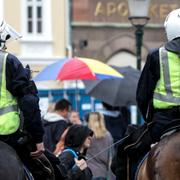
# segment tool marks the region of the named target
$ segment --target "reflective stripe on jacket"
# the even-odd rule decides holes
[[[6,53],[2,51],[0,51],[0,135],[8,135],[13,133],[16,132],[19,127],[20,124],[20,120],[18,110],[17,102],[16,98],[12,96],[12,95],[6,88],[6,61],[8,53]]]
[[[155,109],[162,109],[171,108],[171,107],[180,105],[180,57],[176,54],[172,52],[168,51],[163,47],[161,47],[159,51],[160,67],[160,78],[156,86],[153,97],[153,105]]]

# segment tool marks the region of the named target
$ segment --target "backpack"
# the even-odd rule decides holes
[[[59,169],[61,174],[61,178],[59,179],[65,180],[69,179],[67,175],[67,171],[71,170],[69,169],[70,168],[66,169],[63,162],[62,165],[60,162],[60,169]],[[78,158],[78,156],[74,150],[70,148],[66,148],[68,149],[64,149],[59,156],[59,158],[66,152],[68,152],[68,154],[72,155],[73,158]],[[72,170],[75,165],[76,167],[76,164],[73,164],[72,168]],[[66,160],[68,161],[64,162],[68,164],[70,161]],[[61,163],[61,160],[60,161]]]
[[[74,150],[70,148],[66,148],[68,149],[65,149],[61,152],[68,152],[72,155],[73,155],[74,158],[78,158],[78,156]]]

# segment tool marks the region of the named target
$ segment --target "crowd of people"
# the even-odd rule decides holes
[[[85,117],[81,119],[78,112],[73,110],[72,106],[70,101],[66,99],[59,99],[52,107],[52,103],[48,109],[47,113],[43,115],[42,120],[45,132],[44,137],[44,142],[45,148],[54,154],[61,161],[60,169],[63,169],[62,173],[64,178],[75,179],[82,179],[105,180],[107,179],[114,180],[115,176],[111,170],[111,165],[112,159],[116,150],[116,146],[114,146],[114,143],[118,142],[123,136],[126,130],[128,123],[128,118],[122,113],[118,107],[113,107],[103,102],[104,108],[101,112],[91,112],[85,115]],[[79,164],[75,159],[82,161],[85,165],[83,169],[78,171],[74,170],[72,171],[75,163]]]
[[[12,38],[17,39],[21,36],[13,30],[3,19],[0,19],[0,100],[0,140],[12,146],[16,151],[24,164],[32,173],[35,179],[41,179],[44,171],[50,163],[49,169],[51,169],[57,179],[74,180],[103,180],[107,179],[114,180],[115,178],[125,180],[127,179],[127,155],[132,159],[136,160],[136,166],[142,156],[150,150],[150,144],[159,141],[165,127],[171,123],[171,120],[179,118],[180,113],[179,88],[180,84],[179,77],[180,63],[179,59],[180,55],[180,32],[178,27],[180,27],[180,8],[171,12],[164,23],[168,41],[163,47],[156,49],[149,53],[138,84],[137,93],[137,103],[139,108],[146,123],[139,128],[135,126],[128,126],[130,117],[127,107],[113,107],[106,103],[103,103],[103,110],[100,112],[90,112],[81,120],[77,111],[72,110],[71,102],[66,99],[59,99],[42,118],[40,113],[38,92],[34,83],[31,79],[30,71],[29,67],[24,68],[16,56],[6,51],[6,41]],[[37,160],[41,163],[34,169],[33,163]],[[36,168],[41,168],[40,175]],[[46,157],[42,162],[42,154]],[[138,140],[141,135],[141,141]]]
[[[2,19],[0,19],[0,79],[1,77],[0,85],[1,89],[0,96],[0,118],[1,122],[0,127],[0,140],[11,146],[17,153],[26,168],[30,170],[35,179],[46,178],[54,173],[56,179],[75,179],[89,180],[93,178],[96,179],[104,179],[111,174],[112,175],[110,168],[113,152],[113,139],[110,132],[108,132],[108,127],[105,126],[104,117],[103,113],[91,113],[87,116],[86,123],[81,120],[78,112],[72,110],[71,102],[66,99],[61,99],[54,103],[56,104],[50,106],[46,114],[42,118],[40,112],[38,92],[34,83],[31,78],[31,71],[28,65],[25,69],[16,56],[6,51],[6,41],[13,38],[17,40],[21,36]],[[103,144],[103,148],[112,147],[100,154],[102,147],[99,144]],[[99,155],[92,158],[97,153]],[[98,168],[92,165],[96,164]]]

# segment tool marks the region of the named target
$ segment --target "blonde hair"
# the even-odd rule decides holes
[[[105,137],[105,135],[107,131],[106,127],[105,126],[104,118],[103,114],[102,114],[98,112],[92,112],[89,114],[88,123],[88,127],[93,131],[95,136],[97,139]]]

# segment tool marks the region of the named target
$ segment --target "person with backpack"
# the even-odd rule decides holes
[[[61,172],[62,177],[60,178],[63,180],[91,180],[92,178],[92,173],[89,167],[87,166],[86,157],[85,157],[87,149],[90,147],[92,139],[93,133],[94,132],[87,127],[82,125],[75,124],[70,127],[66,135],[64,146],[65,144],[65,148],[63,151],[59,156],[59,162],[60,160],[59,168]]]

